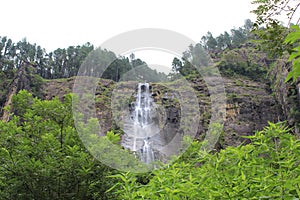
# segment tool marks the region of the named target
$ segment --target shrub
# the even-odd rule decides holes
[[[115,187],[120,199],[130,199],[128,195],[137,199],[299,199],[300,195],[300,141],[296,139],[293,135],[289,134],[289,129],[285,127],[283,123],[269,123],[269,126],[253,135],[248,137],[252,142],[246,146],[231,147],[214,154],[199,151],[201,143],[197,142],[193,142],[188,151],[172,165],[162,169],[154,171],[153,175],[148,184],[143,185],[133,181],[137,181],[130,175],[119,175],[119,180],[123,183],[122,187]],[[128,191],[128,182],[127,177],[131,177],[130,182],[130,191]]]

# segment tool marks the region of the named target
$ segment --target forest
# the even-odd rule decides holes
[[[62,48],[49,52],[37,44],[32,44],[26,40],[14,41],[7,36],[0,36],[0,199],[6,200],[21,199],[52,199],[189,199],[300,199],[300,30],[299,21],[296,17],[300,3],[291,5],[289,0],[254,0],[256,21],[246,19],[244,25],[224,32],[216,37],[209,31],[194,45],[190,45],[180,58],[175,56],[170,62],[173,71],[168,74],[152,69],[146,62],[132,54],[128,57],[117,55],[108,49],[96,48],[90,43]],[[149,165],[138,160],[138,154],[128,151],[121,145],[125,133],[118,121],[122,112],[114,112],[115,107],[120,110],[112,101],[115,91],[124,91],[129,93],[131,85],[137,81],[147,80],[151,85],[152,95],[159,108],[165,109],[166,131],[166,141],[172,136],[173,130],[186,131],[193,129],[189,126],[189,122],[184,122],[178,105],[182,103],[178,97],[168,97],[166,87],[172,85],[179,90],[187,90],[179,84],[182,77],[191,85],[198,100],[199,127],[193,137],[186,135],[182,136],[181,147],[184,151],[169,158],[168,162],[158,161],[153,163],[154,169],[148,170]],[[74,103],[80,98],[72,92],[80,67],[93,52],[106,61],[113,60],[98,80],[98,86],[93,95],[83,97],[95,100],[94,108],[82,104],[83,113],[96,109],[95,117],[86,119],[82,113],[74,113]],[[212,150],[206,152],[202,147],[206,145],[205,134],[210,126],[210,122],[213,117],[209,89],[204,79],[191,62],[192,55],[197,55],[203,68],[212,76],[211,63],[219,70],[224,80],[226,95],[226,113],[224,124],[213,123],[212,133],[219,136]],[[103,124],[103,133],[94,134],[97,124]],[[128,106],[128,103],[121,94],[116,99]],[[177,127],[181,122],[180,116],[187,127]],[[288,18],[283,22],[277,18],[284,15]],[[123,171],[113,166],[122,166]],[[128,72],[135,72],[132,78]],[[129,103],[132,110],[136,106]],[[87,133],[83,137],[79,131]],[[100,160],[110,160],[109,164]],[[129,99],[138,98],[137,94]],[[83,121],[76,122],[75,117]]]

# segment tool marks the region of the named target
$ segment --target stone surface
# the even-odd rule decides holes
[[[274,94],[276,100],[280,106],[283,112],[282,113],[283,119],[287,121],[290,127],[294,127],[295,134],[300,139],[300,77],[294,82],[290,81],[286,83],[285,80],[286,77],[289,72],[290,67],[290,63],[284,60],[278,60],[274,65],[273,69],[270,73],[271,79],[271,83]]]
[[[227,99],[226,110],[226,118],[224,128],[224,132],[221,136],[216,148],[224,148],[229,145],[235,146],[247,141],[243,136],[253,134],[255,130],[260,130],[269,123],[267,121],[276,122],[281,119],[282,113],[280,106],[276,102],[274,97],[271,93],[269,87],[265,84],[244,79],[237,79],[223,78],[226,90]],[[111,102],[112,94],[118,93],[122,90],[122,94],[113,98],[116,98],[123,102],[123,105],[128,106],[127,100],[132,98],[133,90],[135,83],[120,83],[116,84],[109,80],[101,79],[98,87],[96,91],[96,100],[97,117],[101,119],[100,124],[104,127],[102,131],[106,131],[112,128],[116,129],[120,128],[120,124],[122,113],[116,113],[113,117]],[[180,123],[181,118],[180,102],[177,101],[177,97],[172,96],[172,92],[168,91],[168,88],[151,83],[154,101],[158,104],[161,111],[161,120],[166,120],[166,124],[173,124],[172,128],[179,132],[189,127],[178,127]],[[192,85],[198,98],[200,118],[199,121],[199,126],[197,134],[197,138],[203,138],[207,130],[211,115],[211,110],[209,92],[203,80],[199,79],[193,79]],[[50,99],[57,95],[62,100],[64,94],[72,91],[74,78],[63,80],[58,80],[48,81],[43,85],[44,99]],[[166,131],[165,140],[171,140],[177,133]],[[162,127],[166,126],[162,123]]]

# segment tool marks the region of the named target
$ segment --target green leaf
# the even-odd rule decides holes
[[[298,25],[295,25],[291,27],[293,30],[293,32],[289,33],[284,41],[284,43],[294,43],[298,41],[299,41],[300,37],[300,29]]]
[[[288,60],[289,61],[291,61],[300,57],[300,46],[297,47],[293,49],[295,51],[293,52],[292,52]]]
[[[293,71],[289,72],[285,80],[285,82],[286,84],[289,80],[290,82],[290,80],[293,76]]]

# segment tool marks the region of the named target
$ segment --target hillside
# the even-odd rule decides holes
[[[299,88],[299,84],[289,83],[284,83],[284,78],[287,73],[287,64],[283,62],[277,62],[269,59],[267,53],[257,48],[256,44],[248,42],[235,47],[227,48],[221,51],[216,48],[209,51],[211,56],[222,74],[226,90],[226,118],[224,126],[224,133],[220,139],[217,149],[224,148],[227,146],[236,146],[245,141],[242,136],[253,134],[256,131],[261,129],[270,122],[274,122],[286,120],[291,127],[295,127],[295,133],[299,135],[299,94],[297,95]],[[5,77],[6,72],[2,72],[2,77],[0,85],[0,90],[2,97],[0,103],[2,116],[4,113],[4,105],[9,106],[11,102],[8,97],[23,89],[29,90],[37,97],[48,100],[58,97],[62,101],[64,95],[72,92],[75,77],[55,79],[43,79],[38,74],[38,64],[26,62],[17,70],[15,77]],[[104,73],[104,77],[108,77],[112,76],[115,80],[107,79],[100,79],[96,94],[97,116],[104,128],[104,132],[111,130],[121,129],[112,118],[113,114],[111,110],[111,96],[113,91],[118,85],[123,84],[126,91],[126,83],[117,82],[127,70],[135,66],[139,70],[138,65],[145,65],[145,63],[139,59],[135,59],[133,55],[131,62],[126,58],[119,59]],[[198,98],[200,118],[199,130],[196,134],[197,138],[201,140],[201,136],[207,131],[211,114],[209,93],[204,80],[191,69],[188,63],[178,60],[173,60],[173,67],[176,66],[176,71],[182,73],[191,84]],[[155,76],[159,80],[166,80],[164,75],[147,69],[154,82],[152,84],[153,93],[157,93],[162,94],[166,92],[159,82],[155,82]],[[128,68],[123,72],[119,72],[117,80],[113,74],[115,70],[124,67]],[[110,56],[114,55],[112,52],[100,50],[98,51],[106,56]],[[161,101],[161,97],[157,96],[154,101]],[[194,54],[195,48],[190,50],[190,54]],[[143,75],[144,71],[135,71]],[[169,112],[179,112],[176,109]],[[280,69],[284,72],[279,73]]]
[[[282,111],[279,104],[276,101],[269,88],[266,84],[249,80],[241,79],[237,79],[223,78],[225,84],[227,97],[226,118],[224,129],[225,132],[220,142],[219,147],[236,146],[245,140],[240,136],[251,135],[257,130],[260,130],[270,122],[276,122],[281,120],[282,115]],[[108,119],[105,121],[100,121],[106,125],[104,125],[106,131],[112,128],[113,123],[110,98],[113,91],[116,87],[116,83],[110,80],[100,79],[99,87],[96,92],[96,106],[101,110],[97,114],[100,120]],[[193,80],[193,86],[199,99],[199,104],[201,115],[201,124],[197,135],[199,136],[205,133],[208,127],[210,112],[210,101],[205,83],[203,80]],[[43,91],[41,94],[42,98],[49,100],[56,96],[62,99],[64,95],[72,91],[72,87],[74,83],[75,78],[65,79],[46,81],[43,85],[41,91]],[[160,85],[154,82],[152,90],[155,91],[160,91]],[[126,82],[124,86],[126,89]]]
[[[210,31],[197,43],[188,47],[181,57],[174,57],[172,63],[172,72],[167,75],[150,68],[144,61],[132,54],[128,57],[117,55],[108,49],[96,48],[89,43],[48,52],[38,45],[29,43],[24,39],[16,43],[6,37],[0,37],[0,198],[5,200],[18,199],[106,199],[263,199],[300,199],[300,193],[300,35],[300,26],[285,27],[276,20],[269,21],[261,16],[267,11],[276,8],[278,2],[286,6],[290,1],[254,1],[254,4],[263,4],[255,12],[259,19],[254,23],[246,19],[244,26],[226,31],[215,38]],[[290,10],[291,17],[300,4],[294,9]],[[81,71],[83,65],[90,66]],[[223,94],[226,98],[222,104]],[[265,23],[267,27],[259,27]],[[101,77],[96,76],[100,71]]]

